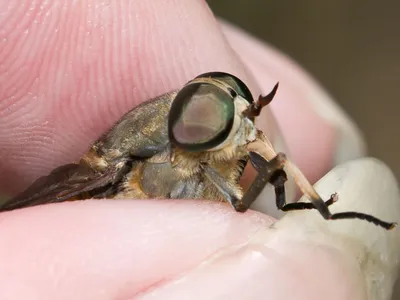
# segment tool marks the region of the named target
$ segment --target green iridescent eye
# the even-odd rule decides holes
[[[250,103],[253,103],[254,101],[253,97],[249,89],[246,85],[245,83],[235,76],[234,75],[222,72],[208,72],[210,73],[205,73],[198,76],[195,78],[208,78],[217,79],[223,82],[229,86],[232,90]]]
[[[179,92],[173,101],[169,116],[168,128],[170,141],[180,147],[188,151],[204,151],[215,147],[225,141],[229,134],[232,128],[235,114],[235,107],[233,101],[232,96],[225,91],[215,85],[208,83],[194,83],[186,86]]]

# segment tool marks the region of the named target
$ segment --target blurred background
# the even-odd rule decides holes
[[[400,128],[400,2],[396,1],[349,0],[321,1],[317,0],[287,1],[244,0],[216,0],[207,2],[216,15],[242,28],[253,35],[266,41],[290,56],[314,76],[352,118],[365,135],[368,146],[369,154],[382,160],[390,166],[400,181],[400,141],[398,137]]]

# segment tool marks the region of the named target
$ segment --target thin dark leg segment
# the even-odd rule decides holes
[[[387,230],[393,229],[396,225],[396,223],[392,223],[383,221],[371,215],[366,214],[357,212],[342,212],[340,213],[336,213],[332,215],[330,219],[332,220],[349,219],[359,219],[364,220],[368,222],[370,222],[376,225],[384,228]]]
[[[304,202],[299,202],[286,204],[284,184],[287,180],[286,172],[282,169],[285,163],[285,158],[284,154],[279,153],[274,159],[268,162],[260,155],[256,153],[251,153],[251,160],[254,167],[259,173],[248,192],[243,197],[242,202],[249,206],[251,205],[261,192],[267,182],[272,184],[275,188],[276,200],[276,204],[277,208],[285,212],[294,210],[317,209],[325,219],[329,220],[352,219],[358,219],[367,221],[384,228],[388,230],[396,226],[396,223],[385,222],[371,215],[357,212],[346,212],[331,214],[329,211],[328,207],[338,200],[337,194],[331,195],[330,199],[326,201],[323,201],[318,194],[314,197],[316,201],[310,203]],[[254,197],[253,200],[249,198]]]
[[[285,171],[283,170],[277,170],[272,176],[269,182],[274,186],[276,198],[276,205],[278,209],[283,210],[286,204],[286,198],[285,189],[284,185],[287,180],[287,175]]]
[[[283,161],[282,156],[278,154],[275,158],[270,161],[263,160],[258,160],[257,157],[261,157],[256,153],[251,153],[251,158],[253,165],[258,172],[257,176],[241,200],[239,206],[235,209],[238,211],[243,212],[247,210],[260,194],[266,185],[270,180],[275,172],[282,169],[283,165]]]
[[[276,204],[277,208],[285,212],[289,211],[298,210],[311,209],[315,209],[315,206],[311,203],[304,202],[288,203],[287,205],[285,194],[284,185],[287,180],[287,176],[285,170],[278,170],[271,176],[270,183],[274,186],[275,190],[276,200]],[[326,206],[330,206],[337,201],[337,194],[332,194],[329,200],[325,201]]]
[[[286,204],[284,194],[282,197],[283,185],[287,179],[286,174],[283,170],[277,170],[271,178],[270,183],[275,187],[276,199],[276,204],[279,209],[286,212],[288,211],[310,209],[315,209],[314,203],[300,202]],[[384,228],[388,230],[393,228],[396,224],[383,221],[373,216],[367,214],[355,212],[344,212],[332,214],[329,218],[330,220],[349,219],[359,219],[367,221]],[[332,194],[329,200],[325,201],[325,205],[328,207],[338,200],[337,194]]]
[[[289,203],[282,206],[284,207],[280,208],[281,210],[286,212],[291,211],[298,210],[315,209],[314,205],[312,203],[304,202],[297,202],[293,203]],[[336,194],[334,194],[328,199],[330,200],[325,201],[325,204],[328,206],[332,205],[333,203],[337,201]]]

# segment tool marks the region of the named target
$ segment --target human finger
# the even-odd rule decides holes
[[[317,212],[307,211],[290,213],[271,227],[273,220],[256,212],[238,214],[223,204],[179,200],[157,201],[100,201],[50,205],[1,214],[0,246],[0,297],[18,299],[55,299],[106,299],[142,297],[151,299],[184,298],[190,293],[193,299],[224,299],[228,296],[233,299],[263,299],[266,295],[275,295],[281,299],[290,299],[295,295],[300,299],[321,299],[363,299],[368,295],[380,295],[379,299],[389,300],[396,274],[399,258],[399,233],[395,230],[387,231],[360,220],[326,221]],[[389,221],[399,221],[399,193],[393,176],[385,166],[373,160],[361,160],[335,169],[318,183],[318,189],[323,194],[331,193],[333,189],[339,192],[340,200],[332,207],[332,211],[356,210],[374,214]]]
[[[225,71],[236,75],[244,81],[256,95],[259,91],[256,84],[223,36],[215,19],[205,1],[196,0],[186,1],[122,1],[108,5],[96,0],[89,0],[85,3],[66,0],[51,2],[38,2],[25,0],[25,5],[9,0],[0,0],[0,6],[9,8],[2,14],[0,39],[2,43],[0,58],[1,62],[0,111],[0,184],[4,192],[13,193],[26,186],[40,175],[44,175],[56,166],[77,160],[87,149],[89,145],[121,117],[126,112],[141,102],[179,87],[200,73],[212,71]]]
[[[276,299],[358,299],[391,299],[398,272],[400,253],[400,235],[397,229],[388,231],[361,220],[346,220],[326,221],[315,211],[296,211],[288,214],[268,229],[258,231],[248,243],[223,249],[196,268],[169,282],[145,291],[140,299],[187,299],[190,295],[190,299],[265,299],[265,297]],[[400,218],[400,195],[395,178],[390,170],[379,161],[370,158],[352,161],[335,168],[318,182],[317,189],[322,194],[332,193],[333,189],[339,193],[339,201],[331,206],[332,211],[359,211],[373,214],[386,220],[398,222]]]

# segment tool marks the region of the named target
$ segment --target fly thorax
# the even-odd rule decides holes
[[[196,174],[201,171],[201,164],[205,161],[204,153],[200,152],[196,153],[188,152],[182,149],[174,148],[172,153],[171,160],[171,166],[177,173],[180,178],[187,178]]]

